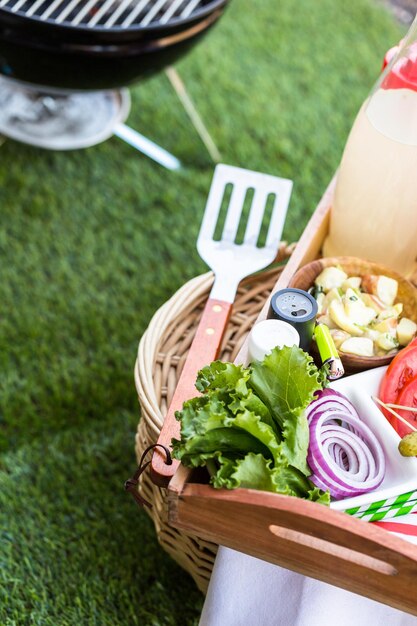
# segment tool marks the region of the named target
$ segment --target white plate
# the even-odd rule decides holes
[[[378,439],[384,451],[386,462],[386,473],[383,481],[379,488],[371,492],[342,500],[332,501],[331,508],[338,510],[344,510],[352,507],[361,506],[403,494],[417,489],[417,457],[402,457],[398,450],[398,445],[401,438],[390,424],[370,396],[377,396],[381,379],[387,368],[381,367],[343,378],[330,384],[330,387],[345,395],[353,404],[362,420],[366,423]]]

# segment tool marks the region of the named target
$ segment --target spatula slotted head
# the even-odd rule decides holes
[[[292,181],[269,175],[222,164],[216,167],[197,243],[198,252],[216,275],[228,273],[229,282],[238,284],[242,278],[269,265],[276,258],[292,189]]]

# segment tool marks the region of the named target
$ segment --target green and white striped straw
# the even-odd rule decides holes
[[[389,519],[417,511],[417,491],[413,491],[391,498],[374,502],[358,507],[347,509],[344,511],[353,516],[369,522],[379,521]]]

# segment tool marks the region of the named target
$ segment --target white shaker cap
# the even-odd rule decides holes
[[[298,331],[290,324],[284,321],[273,319],[268,319],[257,323],[253,328],[249,336],[248,351],[249,362],[256,360],[263,360],[265,356],[271,352],[274,347],[293,346],[299,346],[300,338]]]

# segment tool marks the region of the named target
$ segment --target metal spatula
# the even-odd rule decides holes
[[[179,437],[180,426],[175,417],[175,411],[181,409],[184,401],[196,395],[195,383],[198,370],[208,364],[217,357],[239,283],[243,278],[269,265],[276,257],[292,189],[293,181],[222,164],[216,167],[197,243],[198,252],[215,274],[215,280],[186,360],[157,443],[170,447],[172,437]],[[155,483],[165,487],[175,472],[178,462],[166,466],[164,455],[156,448],[152,461],[152,478]],[[232,188],[221,237],[216,241],[215,234],[228,186]],[[260,235],[266,209],[272,203],[272,207],[266,238],[264,245],[257,245]],[[248,193],[253,194],[251,206],[246,220],[241,216]],[[244,232],[242,244],[236,243],[238,232]]]

